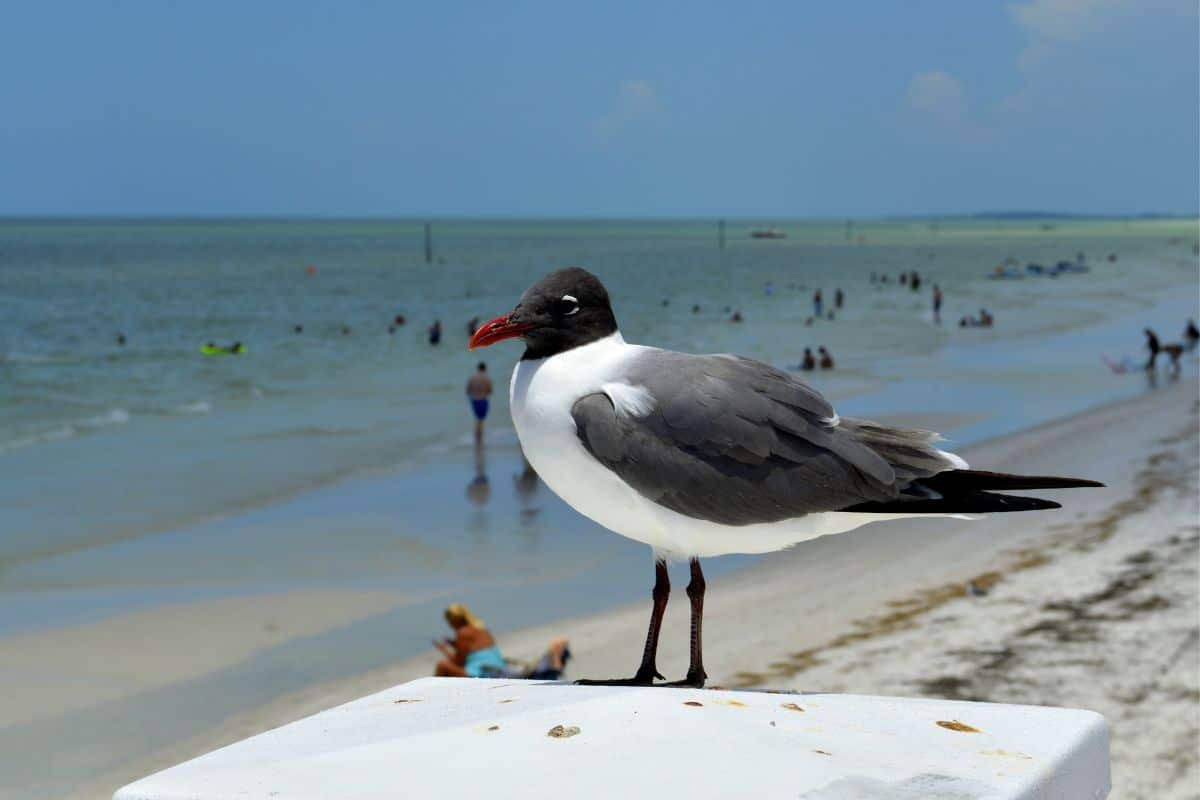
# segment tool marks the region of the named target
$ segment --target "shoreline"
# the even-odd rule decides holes
[[[1108,482],[1108,489],[1045,493],[1064,501],[1065,509],[1018,523],[1001,515],[971,523],[906,521],[821,539],[772,556],[755,565],[710,579],[705,622],[707,667],[712,685],[763,686],[840,691],[883,690],[885,676],[867,669],[861,682],[848,683],[822,667],[890,638],[929,628],[952,607],[969,601],[964,583],[971,578],[995,596],[1012,584],[1028,583],[1051,563],[1080,557],[1072,544],[1063,544],[1066,528],[1097,524],[1110,533],[1092,549],[1112,540],[1118,527],[1171,501],[1159,493],[1146,494],[1130,477],[1146,474],[1146,460],[1161,452],[1162,442],[1190,428],[1195,418],[1196,386],[1189,380],[964,448],[966,458],[990,469],[1079,475]],[[404,659],[381,669],[321,683],[227,718],[217,727],[143,756],[104,775],[92,777],[73,797],[97,797],[132,779],[240,739],[430,672],[433,662],[432,654]],[[641,596],[607,610],[496,634],[507,655],[532,659],[553,635],[569,634],[575,659],[569,664],[568,678],[625,675],[636,660],[644,634],[647,603]],[[680,602],[679,580],[668,609],[658,663],[664,674],[674,678],[686,664],[686,603]],[[908,688],[932,694],[964,691],[960,680]],[[646,560],[646,588],[651,584],[650,559]],[[762,626],[746,626],[746,619],[762,619]],[[1047,549],[1062,549],[1050,558]]]

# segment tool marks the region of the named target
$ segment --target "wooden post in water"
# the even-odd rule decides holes
[[[425,263],[430,264],[432,261],[432,246],[431,227],[430,223],[425,223],[424,228],[424,247]]]
[[[718,245],[719,249],[725,249],[725,220],[721,218],[718,222]]]

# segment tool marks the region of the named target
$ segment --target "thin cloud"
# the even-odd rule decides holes
[[[1024,44],[1014,57],[1014,66],[1022,77],[1019,87],[1009,95],[986,104],[972,102],[970,88],[952,74],[936,69],[914,74],[902,98],[903,120],[911,127],[923,134],[968,147],[994,141],[1042,114],[1062,114],[1071,103],[1071,95],[1087,84],[1089,60],[1111,57],[1101,45],[1118,37],[1135,21],[1153,20],[1155,24],[1170,24],[1170,18],[1194,19],[1197,13],[1195,0],[1031,0],[1006,7],[1025,34]],[[1106,86],[1109,92],[1136,91],[1136,86],[1119,86],[1112,82]]]
[[[612,108],[592,123],[592,134],[597,141],[602,144],[610,142],[633,127],[659,121],[663,116],[663,109],[655,87],[648,81],[640,79],[622,81]]]

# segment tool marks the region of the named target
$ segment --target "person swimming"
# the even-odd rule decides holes
[[[736,323],[740,323],[744,321],[740,310],[734,312],[731,317],[729,322]]]
[[[818,348],[818,352],[820,355],[819,366],[821,370],[834,369],[835,365],[832,357],[825,347],[822,346]]]
[[[814,369],[816,365],[816,361],[811,349],[807,346],[804,350],[804,354],[803,359],[800,365],[800,369],[804,371],[810,371]]]

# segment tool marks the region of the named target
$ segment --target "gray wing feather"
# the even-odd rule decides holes
[[[895,499],[901,490],[894,465],[836,421],[833,409],[819,393],[787,374],[757,361],[733,356],[697,356],[653,350],[635,361],[629,373],[630,383],[648,390],[656,406],[645,416],[632,416],[616,408],[606,393],[583,396],[572,408],[578,437],[591,454],[644,496],[684,515],[731,525],[771,522],[819,511],[836,510],[860,503]]]

